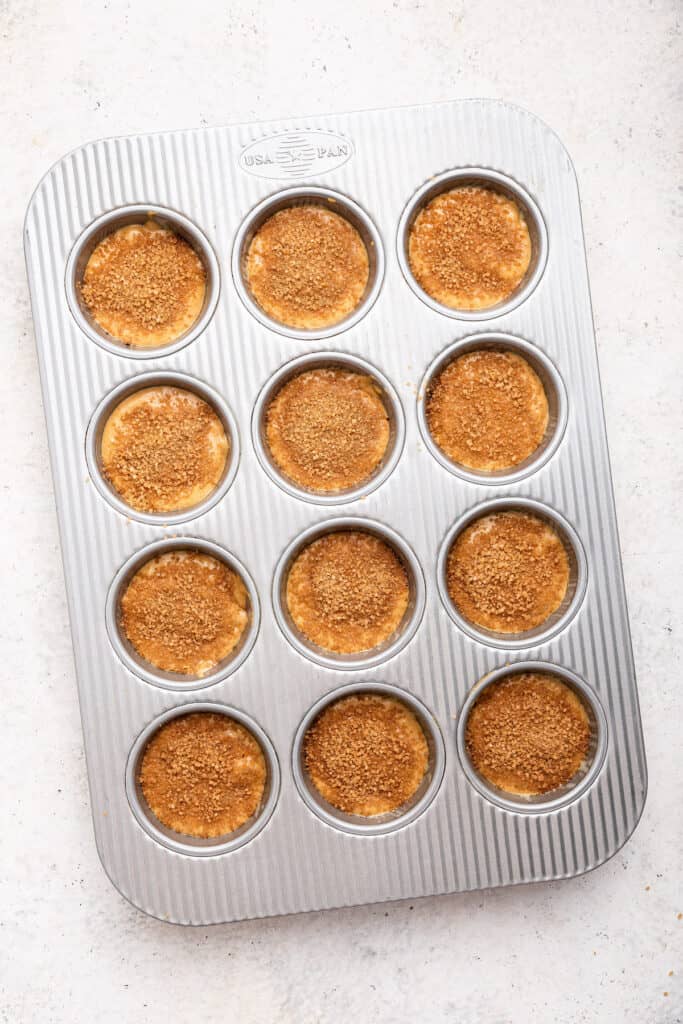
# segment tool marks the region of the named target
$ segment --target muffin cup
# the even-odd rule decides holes
[[[429,179],[412,197],[405,208],[399,222],[397,241],[398,261],[406,281],[417,296],[434,311],[461,320],[478,321],[490,319],[511,311],[528,298],[539,282],[546,266],[548,251],[548,238],[544,220],[539,208],[529,194],[513,179],[494,170],[476,167],[468,167],[448,171]],[[515,202],[524,215],[529,231],[532,248],[531,260],[525,276],[513,293],[504,300],[488,308],[475,310],[458,309],[442,304],[428,294],[417,281],[412,272],[408,255],[409,236],[413,223],[423,208],[438,196],[453,189],[468,186],[482,187],[499,193]]]
[[[125,772],[125,789],[130,808],[137,821],[153,840],[179,854],[204,857],[229,853],[241,847],[254,838],[265,826],[271,817],[278,799],[280,784],[280,769],[274,747],[263,729],[251,718],[242,711],[211,702],[183,704],[164,713],[148,724],[135,741],[128,757]],[[223,836],[208,838],[195,837],[176,832],[159,821],[148,806],[138,779],[140,766],[147,744],[161,727],[172,720],[189,714],[206,712],[224,715],[245,727],[258,742],[266,761],[267,777],[261,804],[255,814],[236,830]]]
[[[458,754],[464,772],[472,786],[485,798],[503,809],[516,812],[545,813],[555,810],[579,798],[595,781],[603,765],[607,749],[608,737],[607,719],[601,703],[593,689],[576,674],[557,665],[541,662],[525,661],[502,667],[490,673],[475,685],[468,695],[458,717],[456,739]],[[590,729],[589,753],[583,765],[572,779],[564,785],[539,796],[524,796],[510,793],[490,783],[474,766],[467,750],[466,739],[466,729],[469,715],[474,705],[488,687],[494,683],[524,673],[542,673],[551,675],[570,688],[580,699],[588,714]]]
[[[122,382],[104,397],[95,409],[87,429],[85,441],[85,453],[90,477],[101,496],[116,510],[130,519],[153,525],[172,525],[191,520],[207,512],[223,498],[234,481],[240,458],[239,434],[236,421],[227,404],[217,391],[202,382],[182,373],[172,372],[150,372]],[[101,457],[101,440],[108,418],[122,401],[139,391],[156,386],[174,387],[194,393],[211,407],[221,421],[230,445],[228,457],[222,476],[215,489],[201,502],[194,506],[172,513],[140,511],[128,505],[108,481],[103,473]]]
[[[489,332],[465,338],[450,345],[436,356],[426,371],[418,393],[417,412],[418,423],[425,445],[436,460],[445,468],[455,475],[470,482],[482,484],[510,484],[526,478],[541,468],[557,450],[565,431],[568,415],[566,390],[560,374],[547,356],[531,343],[505,333]],[[450,459],[432,437],[427,418],[426,406],[431,386],[448,365],[461,356],[478,350],[509,351],[521,356],[539,376],[548,399],[549,419],[545,434],[538,448],[518,465],[509,469],[486,471],[469,468]]]
[[[319,665],[336,670],[351,670],[368,669],[388,660],[404,648],[416,632],[423,616],[426,599],[424,578],[418,559],[412,550],[395,531],[371,519],[350,516],[332,519],[310,527],[292,541],[280,557],[273,576],[272,597],[275,616],[281,630],[289,642],[300,654]],[[354,654],[336,654],[312,643],[294,624],[286,602],[286,590],[289,571],[294,561],[304,548],[314,541],[327,534],[353,531],[370,533],[389,545],[402,563],[407,573],[409,588],[409,603],[400,626],[384,643],[372,649]]]
[[[540,645],[564,629],[575,616],[585,595],[587,584],[587,562],[585,552],[579,536],[570,524],[556,511],[538,501],[521,497],[517,498],[501,498],[476,506],[459,519],[447,533],[440,547],[437,562],[437,584],[442,602],[450,617],[463,632],[473,639],[490,646],[508,649],[518,649]],[[508,634],[490,630],[472,623],[457,609],[448,591],[447,582],[447,561],[450,550],[457,537],[476,520],[491,514],[513,511],[531,514],[546,521],[560,536],[569,557],[569,580],[566,594],[559,608],[538,626],[526,631]]]
[[[329,338],[349,329],[365,316],[376,300],[382,285],[385,267],[384,250],[378,230],[366,212],[353,200],[335,191],[321,187],[305,186],[280,191],[259,203],[247,216],[238,230],[233,249],[232,270],[235,286],[244,305],[259,322],[279,334],[303,340]],[[256,233],[271,216],[283,209],[312,203],[325,208],[345,218],[359,233],[365,245],[369,261],[369,276],[364,295],[354,310],[340,321],[325,328],[315,329],[300,329],[289,326],[269,316],[254,299],[246,276],[246,263],[249,247]]]
[[[118,208],[101,215],[82,232],[71,251],[66,264],[65,284],[67,301],[71,312],[80,330],[91,340],[110,353],[132,359],[149,359],[169,355],[180,350],[193,341],[203,332],[214,314],[220,291],[220,272],[216,254],[203,232],[189,219],[176,211],[149,204],[137,204]],[[178,338],[168,344],[149,348],[136,348],[116,340],[99,326],[90,313],[81,296],[80,288],[87,263],[95,248],[105,237],[126,226],[145,223],[149,219],[176,233],[193,248],[201,260],[206,273],[206,291],[202,309],[194,324]]]
[[[180,691],[197,690],[217,683],[236,671],[249,655],[257,637],[260,621],[260,607],[255,585],[245,568],[234,556],[218,545],[207,540],[189,537],[178,537],[171,539],[161,540],[144,547],[129,558],[118,571],[110,587],[106,600],[105,619],[108,636],[115,651],[125,666],[133,673],[144,681],[169,690]],[[249,600],[249,622],[236,647],[209,672],[201,676],[168,672],[154,666],[140,655],[125,635],[121,623],[120,602],[127,586],[137,571],[151,559],[175,551],[188,551],[210,556],[224,563],[240,577],[247,591]]]
[[[283,365],[266,383],[258,396],[252,417],[252,440],[258,458],[263,468],[275,483],[292,496],[311,503],[323,505],[337,505],[364,497],[380,486],[391,474],[399,461],[405,441],[405,421],[401,402],[391,382],[371,364],[361,358],[344,353],[330,352],[321,352],[303,355]],[[271,456],[266,437],[266,417],[270,402],[287,382],[305,371],[331,368],[344,370],[369,376],[379,387],[380,395],[389,419],[390,437],[385,456],[372,474],[361,484],[345,490],[321,493],[299,486],[284,475]]]
[[[296,731],[292,753],[292,771],[299,794],[312,812],[324,822],[334,828],[358,836],[377,836],[393,832],[414,821],[426,810],[438,792],[445,771],[445,748],[441,732],[435,718],[416,696],[395,686],[372,682],[358,682],[335,689],[315,702],[306,714]],[[415,714],[422,728],[428,744],[429,756],[427,772],[418,789],[405,804],[393,811],[370,817],[349,814],[336,808],[323,798],[308,776],[304,761],[304,741],[306,733],[323,710],[345,696],[371,694],[395,698]]]

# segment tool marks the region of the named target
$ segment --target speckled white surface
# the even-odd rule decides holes
[[[674,0],[554,3],[377,2],[220,3],[28,2],[5,0],[0,5],[4,81],[0,93],[5,171],[0,212],[0,278],[5,284],[0,391],[0,477],[7,540],[0,555],[3,605],[0,632],[6,706],[0,761],[3,825],[0,836],[0,1020],[4,1022],[280,1022],[413,1021],[494,1024],[531,1020],[565,1022],[623,1021],[669,1024],[683,1019],[683,900],[681,877],[681,536],[671,502],[681,495],[681,377],[680,196],[682,119],[680,9]],[[627,846],[606,867],[572,882],[195,930],[175,928],[146,918],[118,897],[99,865],[92,835],[61,564],[21,244],[22,216],[34,185],[51,162],[89,137],[472,96],[502,97],[531,109],[557,130],[573,156],[580,182],[600,360],[650,775],[650,793],[642,822]]]

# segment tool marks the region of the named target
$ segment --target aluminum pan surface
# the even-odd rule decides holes
[[[462,102],[116,139],[86,144],[57,163],[38,186],[27,213],[25,243],[63,550],[97,845],[105,869],[121,893],[144,911],[166,920],[198,924],[572,876],[608,860],[634,830],[645,800],[646,774],[597,367],[577,185],[569,157],[556,136],[534,116],[496,101]],[[177,695],[150,685],[124,668],[109,643],[103,619],[107,590],[117,570],[134,551],[166,534],[205,537],[232,551],[257,583],[262,609],[261,630],[252,654],[234,675],[207,689]],[[205,515],[168,530],[129,521],[105,502],[88,478],[84,440],[91,413],[109,389],[143,371],[185,371],[219,390],[236,416],[242,447],[240,470],[227,496]],[[131,746],[148,721],[179,703],[213,700],[241,709],[257,721],[274,744],[282,769],[280,798],[270,821],[257,838],[229,855],[199,858],[176,854],[155,843],[135,821],[125,795],[125,766]],[[178,209],[204,230],[220,261],[221,289],[216,313],[202,336],[178,352],[141,361],[107,352],[81,333],[68,308],[64,284],[65,266],[74,241],[91,221],[113,207],[142,202]],[[272,482],[258,463],[249,434],[253,404],[263,384],[279,366],[299,354],[328,347],[366,357],[388,376],[400,394],[406,417],[406,445],[396,470],[375,492],[338,510],[295,500]],[[297,653],[277,629],[270,600],[271,574],[285,546],[303,529],[339,514],[374,518],[396,530],[416,552],[424,570],[428,605],[418,633],[398,656],[368,671],[338,673],[315,665]],[[389,835],[370,838],[345,834],[321,822],[300,799],[288,766],[295,731],[312,702],[339,685],[365,678],[395,684],[413,692],[436,717],[446,745],[445,777],[436,798],[419,820]],[[248,211],[270,193],[295,184],[319,185],[351,196],[367,211],[380,231],[386,257],[385,281],[373,309],[353,327],[325,342],[296,340],[268,330],[250,314],[236,293],[230,270],[234,238]],[[556,662],[578,674],[596,690],[608,716],[609,742],[604,766],[595,784],[574,803],[550,814],[515,814],[493,805],[472,788],[460,767],[455,744],[455,718],[469,689],[482,675],[512,660]],[[548,230],[548,263],[541,281],[529,299],[507,314],[475,323],[437,314],[412,293],[397,263],[397,230],[402,211],[417,189],[432,175],[460,166],[491,167],[517,180],[539,204]],[[508,653],[465,637],[450,620],[437,594],[435,567],[440,542],[454,520],[483,501],[506,496],[534,497],[560,512],[578,531],[588,558],[588,591],[576,618],[548,643]],[[421,441],[415,408],[419,383],[435,355],[458,338],[493,329],[521,337],[540,347],[558,367],[568,391],[568,424],[557,453],[537,472],[512,486],[485,486],[460,480],[437,463]],[[286,167],[279,181],[252,173],[239,162],[245,148],[270,137],[316,139],[316,130],[335,135],[351,154],[342,165],[330,159]]]

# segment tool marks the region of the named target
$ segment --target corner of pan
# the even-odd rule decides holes
[[[24,248],[27,248],[27,237],[29,230],[29,221],[38,197],[46,184],[60,168],[74,159],[77,155],[90,149],[102,142],[111,141],[108,139],[92,139],[69,150],[50,164],[37,182],[31,193],[26,209],[23,225]]]
[[[444,101],[449,105],[459,105],[464,103],[475,105],[502,108],[517,117],[521,117],[536,124],[541,131],[557,146],[570,170],[575,181],[577,181],[576,169],[569,149],[558,132],[534,112],[519,104],[510,101],[492,97],[469,97],[463,100]]]
[[[29,222],[38,198],[43,189],[54,175],[79,155],[92,150],[98,146],[144,137],[154,137],[177,134],[183,129],[179,130],[129,133],[122,135],[103,136],[89,139],[62,154],[49,165],[37,182],[31,193],[26,209],[22,229],[25,252],[27,248],[27,238],[29,230]],[[188,131],[201,132],[207,129],[188,129]]]
[[[573,873],[570,877],[575,878],[590,874],[610,862],[624,847],[632,837],[641,822],[647,799],[648,789],[648,779],[646,763],[643,756],[642,773],[642,788],[639,792],[634,794],[634,816],[632,822],[623,833],[619,832],[613,845],[607,850],[603,856],[597,858],[593,863],[589,863],[583,870]]]
[[[108,861],[103,850],[100,833],[98,829],[95,814],[95,806],[91,788],[90,795],[90,810],[96,849],[99,862],[107,879],[117,894],[136,911],[167,924],[177,924],[190,923],[160,915],[140,903],[138,903],[131,893],[127,891],[122,880],[116,876],[111,865]]]

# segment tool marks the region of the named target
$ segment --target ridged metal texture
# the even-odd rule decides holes
[[[87,144],[59,161],[40,183],[28,209],[25,241],[64,558],[97,844],[105,870],[122,894],[146,912],[171,921],[196,924],[574,876],[607,860],[632,833],[644,805],[646,773],[608,459],[576,180],[569,157],[555,134],[530,114],[490,100],[464,102],[118,139]],[[376,304],[352,329],[322,342],[293,340],[265,328],[250,314],[236,293],[230,271],[233,241],[247,211],[281,185],[242,168],[239,159],[246,145],[286,130],[293,147],[300,130],[322,129],[352,141],[353,154],[342,166],[300,181],[283,168],[281,186],[318,184],[350,196],[367,211],[379,229],[386,255],[386,277]],[[105,351],[79,331],[66,303],[65,264],[77,237],[92,220],[113,207],[135,203],[157,204],[183,212],[205,232],[218,255],[222,280],[217,312],[201,337],[173,355],[137,360]],[[164,528],[135,523],[111,508],[88,478],[84,441],[91,414],[110,389],[135,375],[154,370],[188,372],[220,391],[237,419],[242,456],[234,484],[214,509],[184,525]],[[226,855],[200,858],[178,854],[157,843],[138,825],[125,796],[125,767],[134,740],[155,716],[179,704],[207,700],[241,709],[259,723],[275,745],[283,780],[272,819],[254,840]],[[263,615],[254,649],[238,670],[219,684],[191,692],[170,692],[130,673],[113,652],[105,627],[105,603],[110,582],[124,561],[148,542],[177,534],[211,539],[236,555],[253,575]],[[300,531],[323,519],[358,514],[388,525],[405,539],[421,561],[427,588],[426,612],[415,637],[396,657],[370,670],[340,672],[317,666],[295,651],[276,625],[271,602],[271,575],[284,548]],[[366,498],[340,506],[316,506],[286,494],[260,467],[251,443],[252,405],[269,376],[293,356],[327,349],[355,353],[379,367],[395,385],[403,403],[407,428],[405,449],[392,476]],[[393,683],[415,694],[436,717],[446,744],[445,777],[436,798],[419,819],[387,836],[348,835],[320,821],[302,801],[291,775],[292,742],[299,723],[313,702],[337,686],[364,679]],[[580,675],[599,694],[608,722],[607,758],[597,780],[576,802],[552,813],[512,813],[488,802],[468,783],[455,750],[456,717],[470,688],[486,673],[509,662],[533,659],[558,664]],[[396,255],[399,218],[412,195],[431,175],[462,166],[491,167],[515,179],[535,198],[546,222],[549,246],[548,265],[537,289],[514,311],[475,324],[434,312],[414,294],[401,274]],[[505,331],[536,344],[556,365],[568,390],[568,424],[559,448],[540,470],[510,487],[465,482],[439,465],[421,441],[416,414],[418,384],[435,355],[456,339],[487,330]],[[563,515],[576,530],[587,553],[588,581],[585,599],[569,625],[549,642],[509,652],[468,638],[447,615],[437,592],[435,573],[438,549],[450,525],[470,508],[495,497],[535,497]]]

